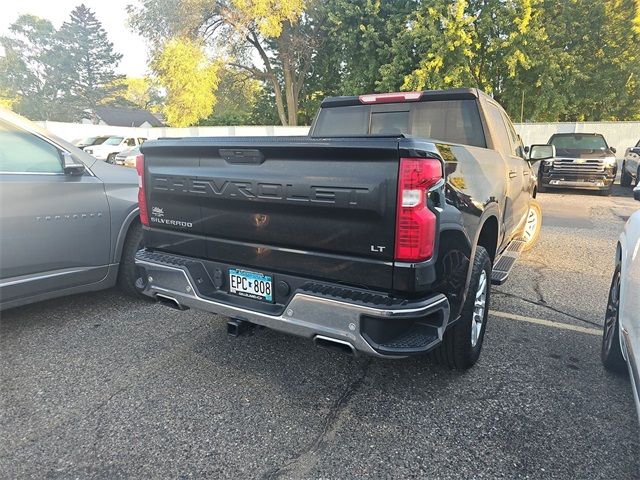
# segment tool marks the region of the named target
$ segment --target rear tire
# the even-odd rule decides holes
[[[626,171],[626,164],[627,163],[623,162],[621,172],[621,180],[620,182],[622,187],[630,187],[632,182],[632,175]]]
[[[115,164],[115,160],[116,154],[112,153],[107,156],[107,163],[111,164]]]
[[[619,311],[620,291],[621,269],[618,263],[614,272],[609,294],[603,329],[603,334],[601,352],[601,359],[603,364],[608,370],[620,373],[627,373],[627,367],[622,352],[620,343],[619,322]]]
[[[143,280],[137,272],[135,265],[134,258],[136,253],[141,247],[143,235],[141,224],[136,222],[130,226],[126,237],[122,252],[117,283],[119,288],[125,293],[130,296],[140,298],[145,297],[140,293],[143,286]]]
[[[473,366],[478,360],[481,352],[488,315],[490,300],[491,277],[492,265],[490,257],[485,248],[477,246],[469,287],[461,315],[457,322],[445,332],[442,343],[430,354],[432,359],[436,362],[451,369],[465,370]]]

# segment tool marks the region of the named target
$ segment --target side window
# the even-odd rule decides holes
[[[504,113],[502,114],[504,123],[507,127],[511,143],[511,149],[512,155],[520,156],[520,152],[519,148],[521,145],[521,143],[517,133],[513,125],[507,116]]]
[[[510,136],[504,121],[504,118],[499,108],[491,103],[487,103],[487,113],[493,128],[493,138],[497,148],[503,154],[510,156],[514,156],[514,150],[511,143]]]
[[[61,158],[57,148],[37,136],[6,123],[0,122],[0,172],[11,173],[63,173]]]
[[[132,147],[136,145],[134,138],[130,138],[126,139],[126,145]]]
[[[138,141],[138,145],[139,145],[143,144],[146,139],[144,138],[139,138],[137,139]]]

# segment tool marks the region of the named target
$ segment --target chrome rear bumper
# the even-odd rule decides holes
[[[189,307],[214,313],[255,324],[286,333],[315,340],[319,339],[332,339],[338,342],[348,343],[354,351],[384,358],[401,358],[412,354],[429,352],[441,342],[449,320],[449,302],[443,294],[437,294],[400,308],[375,307],[348,300],[330,298],[301,291],[295,292],[281,314],[273,315],[206,298],[200,294],[188,268],[151,261],[144,257],[136,256],[136,266],[145,272],[146,282],[143,294],[164,302],[173,302],[177,308]],[[416,333],[409,332],[389,342],[378,342],[369,335],[362,322],[410,322],[414,318],[423,338],[416,340]],[[416,347],[406,342],[419,340],[423,342]]]

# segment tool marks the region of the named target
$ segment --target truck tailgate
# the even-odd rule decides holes
[[[145,236],[148,247],[273,272],[298,273],[348,284],[359,283],[366,277],[368,287],[390,289],[392,283],[398,160],[398,138],[313,139],[306,137],[275,137],[255,138],[225,137],[221,138],[196,138],[147,142],[143,147],[150,226]]]

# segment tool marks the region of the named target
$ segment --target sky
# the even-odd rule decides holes
[[[127,18],[126,5],[138,3],[134,0],[0,0],[1,5],[0,26],[0,36],[8,33],[9,26],[22,14],[32,14],[50,20],[58,29],[64,21],[68,20],[71,11],[78,5],[83,3],[92,10],[107,32],[109,39],[114,45],[114,50],[124,55],[117,68],[117,73],[124,74],[130,77],[143,77],[147,71],[147,48],[143,38],[130,31],[126,24]]]

